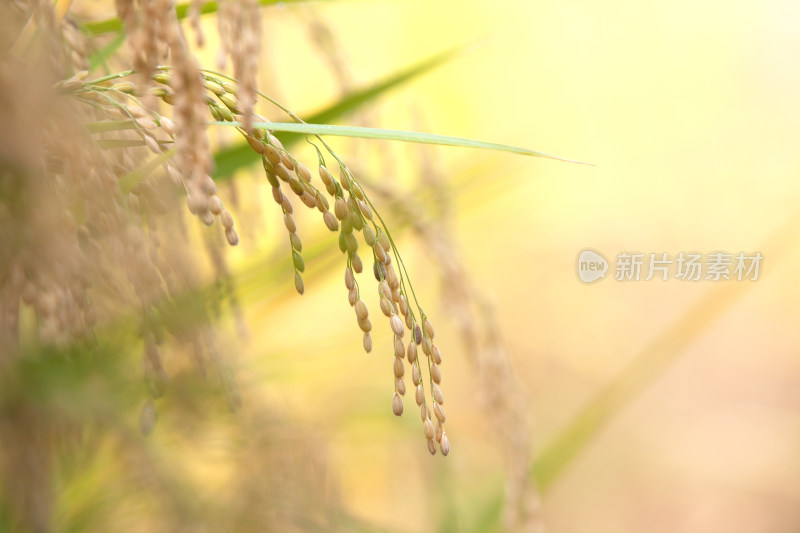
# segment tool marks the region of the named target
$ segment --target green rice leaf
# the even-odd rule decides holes
[[[118,184],[123,195],[129,192],[145,179],[157,168],[175,154],[175,149],[171,149],[161,154],[147,162],[143,165],[119,179]]]
[[[120,31],[111,41],[102,48],[90,55],[89,60],[90,65],[89,70],[91,72],[101,66],[105,66],[108,59],[115,54],[125,41],[125,32]]]
[[[335,104],[304,119],[304,122],[319,124],[327,124],[351,111],[359,108],[364,104],[370,102],[391,89],[401,85],[465,53],[472,45],[468,44],[454,47],[425,59],[420,62],[394,74],[366,88],[349,93]]]
[[[367,87],[350,92],[337,102],[305,118],[304,122],[319,124],[331,122],[356,110],[387,92],[441,65],[465,52],[470,45],[462,45],[429,57],[410,67],[394,74]],[[229,179],[233,173],[241,168],[257,163],[260,159],[245,141],[218,151],[214,154],[216,165],[214,175],[215,180],[222,180]],[[302,135],[289,133],[280,137],[283,145],[288,146],[302,139]]]
[[[277,132],[285,132],[309,135],[324,135],[399,141],[482,149],[508,152],[527,156],[540,157],[581,164],[589,164],[579,161],[565,158],[556,155],[521,147],[466,138],[449,136],[413,131],[319,124],[256,122],[252,127]],[[242,127],[242,123],[234,122],[210,122],[214,125],[236,127]]]

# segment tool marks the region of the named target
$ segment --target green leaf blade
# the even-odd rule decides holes
[[[464,53],[472,45],[468,44],[452,48],[429,57],[409,67],[361,89],[354,90],[335,103],[305,118],[304,122],[319,124],[324,123],[329,123],[353,112],[386,93],[440,66]],[[229,179],[234,172],[240,169],[257,163],[260,160],[245,141],[235,145],[218,150],[214,155],[216,163],[214,174],[215,180],[222,180]],[[283,144],[289,146],[301,140],[304,135],[295,133],[286,133],[280,137]]]
[[[255,122],[252,127],[278,132],[284,132],[308,135],[323,135],[398,141],[471,148],[508,152],[522,155],[545,158],[580,164],[590,164],[580,161],[566,158],[548,153],[521,147],[460,137],[449,136],[415,131],[320,124]],[[234,127],[242,127],[242,123],[234,122],[212,122],[209,124]]]
[[[327,124],[339,118],[384,94],[388,91],[412,80],[436,68],[465,53],[471,45],[467,44],[451,48],[423,60],[378,82],[363,89],[357,90],[347,94],[339,102],[304,119],[305,122],[319,124]]]
[[[107,61],[117,52],[124,42],[126,37],[124,32],[120,31],[107,45],[92,54],[89,59],[90,66],[88,71],[92,72],[101,66],[107,69]]]
[[[124,195],[132,191],[138,185],[146,179],[157,168],[172,157],[175,153],[176,149],[171,149],[160,154],[156,157],[147,162],[140,167],[132,171],[119,179],[118,184],[121,192]]]

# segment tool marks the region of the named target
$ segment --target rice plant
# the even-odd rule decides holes
[[[292,273],[283,281],[304,295],[307,257],[295,218],[298,207],[317,212],[320,226],[337,235],[345,288],[366,352],[373,352],[373,320],[361,290],[376,292],[394,355],[387,409],[402,416],[409,370],[426,446],[431,454],[450,452],[442,387],[443,356],[422,294],[417,294],[380,202],[391,195],[379,185],[364,183],[344,154],[336,153],[324,138],[333,135],[481,148],[559,159],[552,155],[516,147],[434,134],[307,122],[258,88],[261,6],[273,2],[246,0],[176,5],[170,0],[116,0],[116,17],[105,21],[84,20],[72,14],[70,0],[55,3],[13,0],[0,5],[0,109],[5,123],[0,133],[0,273],[2,295],[0,420],[4,437],[3,479],[8,480],[2,502],[11,528],[48,532],[58,520],[60,502],[52,486],[77,474],[59,472],[57,453],[67,441],[92,450],[96,433],[112,433],[118,453],[133,438],[116,414],[137,406],[140,433],[151,434],[162,407],[189,411],[197,396],[180,369],[188,365],[203,377],[211,366],[214,377],[199,386],[223,397],[234,410],[242,403],[224,342],[216,326],[223,308],[238,316],[237,290],[223,247],[239,245],[244,237],[233,201],[220,186],[233,170],[221,151],[215,159],[209,129],[237,131],[248,161],[259,161],[286,230]],[[198,506],[177,496],[180,477],[140,480],[136,467],[128,463],[118,475],[138,487],[159,486],[153,494],[140,494],[141,501],[169,493],[174,523],[185,525]],[[219,64],[231,63],[230,75],[201,64],[204,37],[200,16],[211,13],[218,17]],[[436,57],[410,73],[340,103],[321,119],[332,120],[342,109],[363,104],[383,90],[444,60]],[[270,514],[271,523],[312,529],[332,523],[289,513],[280,517]],[[303,162],[294,156],[288,139],[302,139],[313,147],[317,160]],[[129,453],[134,464],[152,464],[151,449]],[[107,515],[86,511],[86,528],[99,527]],[[207,259],[214,283],[207,285],[198,263]],[[281,502],[279,514],[300,505],[299,501]],[[257,432],[255,443],[280,437]],[[65,520],[77,530],[78,516]],[[277,469],[277,454],[266,462]],[[191,32],[180,21],[187,18]]]

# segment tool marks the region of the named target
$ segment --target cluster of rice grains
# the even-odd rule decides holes
[[[322,139],[316,139],[332,158],[339,178],[335,178],[316,143],[320,188],[315,187],[310,169],[293,157],[268,128],[268,119],[253,112],[256,94],[254,65],[235,60],[258,48],[258,24],[249,20],[258,14],[253,0],[238,0],[223,13],[221,26],[241,29],[241,40],[228,33],[222,52],[233,59],[241,81],[200,68],[190,50],[171,3],[166,0],[117,0],[117,7],[133,49],[136,69],[94,79],[88,78],[86,54],[73,52],[66,69],[63,62],[48,68],[59,103],[34,122],[48,125],[37,152],[34,131],[22,164],[42,176],[40,182],[27,179],[28,194],[51,208],[23,213],[32,228],[41,228],[41,257],[31,257],[37,250],[7,251],[14,294],[7,294],[6,309],[13,310],[18,297],[38,311],[45,341],[69,342],[92,331],[98,313],[88,291],[100,283],[108,288],[109,300],[141,311],[144,368],[153,398],[161,395],[168,381],[159,349],[165,338],[156,318],[160,308],[197,283],[190,264],[188,245],[162,246],[164,240],[184,242],[186,230],[179,210],[174,209],[178,196],[184,197],[189,211],[209,227],[219,222],[226,241],[234,247],[240,240],[231,214],[223,204],[213,179],[209,143],[205,130],[208,120],[233,123],[260,158],[289,236],[296,292],[304,294],[302,243],[294,218],[294,199],[319,212],[326,228],[339,234],[339,248],[346,257],[345,282],[367,353],[373,349],[372,324],[356,278],[370,255],[382,311],[393,334],[393,413],[401,416],[406,389],[405,376],[408,363],[429,451],[449,454],[441,381],[441,352],[434,342],[433,326],[417,302],[405,268],[386,227],[351,170]],[[198,361],[209,357],[221,368],[211,325],[206,321],[194,337],[183,331],[172,331],[179,343],[190,345]],[[142,411],[142,429],[148,433],[155,418],[155,406],[149,399]],[[210,257],[217,275],[230,277],[218,249]],[[74,25],[52,19],[50,28],[72,36]],[[19,89],[19,71],[2,84],[11,92]],[[20,16],[32,7],[25,0],[14,0]],[[221,372],[234,398],[239,398],[228,372]],[[68,256],[72,261],[43,260],[45,254]],[[72,243],[68,249],[54,246],[54,242]],[[36,160],[48,161],[45,169],[37,168]],[[9,63],[5,67],[9,73],[20,65]],[[30,117],[19,117],[18,122],[31,124]],[[173,67],[157,66],[163,61],[173,62]],[[236,311],[232,289],[228,294]],[[47,237],[67,232],[64,238]]]
[[[155,400],[163,394],[169,380],[165,356],[172,347],[189,352],[204,374],[207,361],[217,369],[231,407],[241,402],[234,382],[212,320],[223,300],[230,303],[235,317],[239,312],[219,244],[225,241],[234,246],[239,240],[231,214],[224,206],[212,178],[211,148],[204,129],[209,118],[206,83],[185,39],[171,0],[120,0],[116,3],[134,52],[132,62],[138,69],[94,79],[88,75],[90,45],[69,15],[57,10],[61,3],[16,0],[0,4],[0,112],[5,119],[0,138],[0,364],[23,351],[23,343],[47,346],[89,348],[95,346],[96,326],[133,325],[141,347],[143,369],[150,396],[141,410],[141,430],[149,433],[155,419]],[[207,283],[199,273],[196,242],[188,233],[181,202],[207,226],[219,221],[221,229],[204,232],[217,291],[196,292]],[[155,80],[165,72],[155,66],[166,58],[175,63],[169,88]],[[174,108],[162,114],[165,102]]]
[[[355,276],[363,271],[364,264],[359,252],[359,233],[372,257],[373,273],[378,284],[381,311],[388,319],[394,338],[394,393],[392,401],[393,412],[400,417],[403,411],[402,397],[405,393],[405,359],[411,365],[416,401],[419,408],[429,451],[435,455],[437,447],[446,456],[449,452],[449,441],[444,429],[445,414],[441,389],[441,354],[433,339],[433,326],[411,294],[419,314],[419,321],[410,304],[406,286],[409,282],[402,261],[380,216],[373,217],[373,207],[364,190],[348,167],[323,140],[318,139],[335,161],[340,178],[336,179],[327,166],[322,152],[316,144],[319,179],[333,202],[333,212],[325,194],[313,184],[311,171],[293,156],[269,130],[247,126],[237,94],[238,88],[231,78],[203,72],[203,86],[207,92],[205,101],[213,118],[219,121],[237,123],[240,131],[252,149],[261,156],[263,167],[275,202],[281,210],[291,249],[295,288],[301,295],[306,290],[302,276],[305,268],[302,252],[302,241],[298,234],[291,197],[297,199],[308,208],[319,210],[324,225],[331,231],[339,233],[338,247],[347,257],[345,276],[349,304],[354,308],[359,328],[363,331],[363,347],[368,352],[372,351],[371,323],[367,306],[361,298]],[[154,88],[152,92],[169,103],[172,99],[172,78],[169,70],[164,70],[153,77],[165,87]],[[418,346],[425,356],[430,392],[426,395],[418,358]],[[266,129],[269,121],[257,113],[254,117]],[[220,217],[226,230],[230,215]],[[410,332],[408,345],[403,341],[406,328]],[[393,256],[399,265],[395,271]]]
[[[324,141],[319,140],[339,165],[340,180],[336,179],[327,167],[321,150],[317,148],[319,178],[333,201],[333,213],[325,195],[313,185],[311,172],[291,155],[271,133],[258,130],[248,133],[242,130],[250,146],[259,154],[275,201],[281,207],[292,250],[296,289],[300,294],[304,293],[302,246],[292,214],[294,206],[282,188],[286,188],[308,208],[318,209],[327,228],[339,234],[338,244],[342,253],[346,254],[345,283],[348,293],[348,300],[355,312],[358,325],[363,333],[363,346],[366,352],[372,351],[372,324],[367,306],[361,297],[356,275],[364,271],[364,264],[359,252],[359,233],[372,257],[372,270],[377,283],[381,311],[388,318],[394,341],[394,390],[392,408],[395,415],[402,416],[405,391],[405,360],[412,366],[412,378],[415,388],[415,399],[418,406],[429,451],[435,455],[437,446],[445,456],[449,453],[449,441],[444,429],[445,414],[441,389],[441,353],[435,343],[433,326],[416,301],[402,261],[386,227],[379,215],[373,216],[373,207],[364,190],[350,170]],[[220,120],[229,120],[237,108],[232,98],[222,99],[224,94],[217,93],[228,110],[212,106],[212,113]],[[418,346],[423,351],[429,378],[430,392],[426,397],[418,355]],[[419,321],[410,304],[406,283],[419,313]],[[403,336],[408,329],[409,335],[407,348]],[[225,83],[217,80],[216,85],[224,89]],[[395,271],[393,257],[399,266]]]
[[[411,366],[412,381],[415,388],[415,400],[419,409],[425,436],[430,454],[436,454],[437,444],[443,455],[449,454],[449,441],[444,429],[445,417],[443,393],[440,388],[441,376],[440,365],[442,361],[440,350],[433,341],[434,331],[432,324],[418,306],[422,328],[409,304],[405,288],[404,269],[402,262],[385,228],[374,223],[368,205],[361,199],[363,192],[347,169],[343,167],[341,182],[351,194],[346,202],[341,195],[336,198],[335,210],[337,218],[341,221],[340,249],[349,255],[344,277],[349,302],[354,309],[359,327],[363,332],[363,345],[366,353],[372,350],[371,323],[367,306],[360,296],[360,290],[354,275],[362,272],[362,262],[357,252],[358,241],[354,234],[360,232],[373,257],[373,274],[378,283],[381,313],[388,319],[393,336],[394,359],[393,363],[394,385],[392,408],[395,415],[401,416],[404,410],[403,397],[406,391],[405,380],[406,359]],[[419,348],[424,353],[431,393],[426,397],[420,366]],[[320,175],[332,179],[325,167],[320,166]],[[392,255],[397,259],[399,277],[392,263]],[[404,341],[406,331],[410,332],[407,346]],[[432,423],[432,411],[437,424]]]

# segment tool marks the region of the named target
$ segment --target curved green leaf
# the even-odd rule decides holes
[[[350,92],[336,103],[305,118],[303,122],[314,123],[328,123],[341,117],[357,109],[392,89],[401,85],[441,65],[463,53],[471,45],[462,45],[432,56],[408,68],[375,83],[367,87]],[[214,155],[216,164],[214,175],[215,180],[224,180],[229,178],[233,173],[241,168],[255,164],[260,160],[247,143],[243,142],[217,151]],[[288,146],[300,140],[303,136],[299,134],[288,134],[281,137],[282,144]]]
[[[102,48],[96,51],[90,55],[89,60],[90,66],[88,71],[92,72],[101,66],[107,69],[106,61],[115,54],[125,41],[125,32],[120,31],[111,41]]]
[[[346,95],[337,103],[306,118],[304,122],[320,124],[326,124],[374,99],[387,91],[435,68],[465,53],[472,44],[465,44],[447,50],[425,59],[418,63],[370,86],[360,90],[353,91]]]
[[[156,169],[162,164],[171,158],[175,153],[175,149],[171,149],[162,153],[119,179],[118,184],[123,195],[131,191],[142,182]]]
[[[252,127],[277,132],[285,132],[309,135],[324,135],[399,141],[483,149],[508,152],[535,157],[540,157],[581,164],[590,164],[543,152],[515,146],[472,139],[420,132],[401,130],[319,124],[255,122]],[[209,124],[236,127],[243,127],[240,122],[212,122]]]

